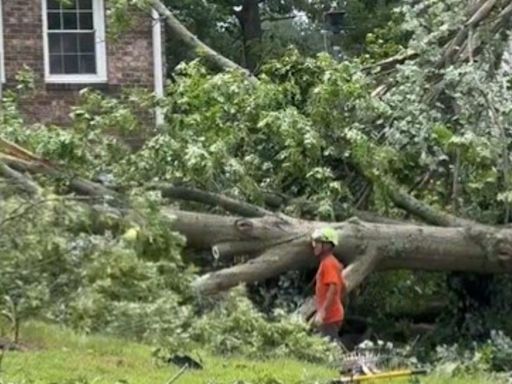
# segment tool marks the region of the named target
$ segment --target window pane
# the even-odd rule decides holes
[[[61,13],[59,12],[48,12],[48,29],[51,30],[58,30],[62,29],[61,20]]]
[[[61,34],[53,33],[49,35],[49,50],[50,54],[61,54],[62,52],[62,43]]]
[[[50,73],[53,74],[61,74],[63,73],[62,56],[60,55],[50,55]]]
[[[80,72],[82,74],[96,74],[96,64],[95,55],[91,54],[87,54],[89,55],[80,55],[80,62],[79,60]]]
[[[79,36],[79,52],[83,54],[85,53],[89,53],[94,54],[95,52],[95,44],[94,33],[81,33]]]
[[[92,12],[92,0],[79,0],[79,8],[82,10],[91,10]]]
[[[49,68],[50,74],[84,75],[97,73],[96,52],[96,33],[94,29],[93,0],[45,0],[47,5],[48,43],[48,50]]]
[[[56,9],[56,10],[60,9],[60,2],[57,0],[48,0],[47,3],[47,9]]]
[[[76,9],[77,7],[77,0],[61,0],[62,2],[62,8],[65,9]]]
[[[84,30],[92,30],[93,28],[93,16],[92,12],[80,12],[79,15],[79,29]]]
[[[70,54],[64,56],[64,72],[67,74],[75,74],[79,73],[78,70],[78,56],[76,55]]]
[[[62,33],[63,45],[63,53],[67,54],[72,53],[78,53],[78,34],[74,33],[64,33],[63,35]]]
[[[73,12],[64,12],[63,15],[63,19],[64,29],[69,30],[76,30],[78,26],[77,13]]]

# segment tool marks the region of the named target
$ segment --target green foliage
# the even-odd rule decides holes
[[[492,331],[489,339],[485,343],[475,344],[469,349],[457,345],[447,346],[441,346],[437,347],[435,360],[438,366],[439,371],[448,372],[454,376],[458,376],[462,374],[474,374],[478,372],[510,372],[511,368],[510,359],[512,352],[512,340],[502,332]]]
[[[291,45],[305,56],[312,56],[326,49],[322,31],[324,27],[324,13],[331,9],[331,2],[322,0],[318,1],[301,1],[266,0],[259,3],[259,23],[262,29],[262,36],[258,51],[262,58],[260,65],[281,56]],[[190,0],[184,1],[166,0],[165,3],[188,29],[208,45],[228,57],[239,63],[244,64],[243,28],[236,16],[244,2],[238,0],[208,1]],[[382,1],[352,0],[347,3],[347,20],[350,27],[340,39],[334,38],[337,44],[343,45],[345,53],[352,55],[366,51],[366,35],[391,23],[394,30],[401,20],[392,18],[392,11],[401,1]],[[190,58],[190,54],[178,41],[172,41],[172,35],[168,51],[168,61],[173,67],[178,64],[176,58]],[[393,34],[378,33],[390,47],[402,43],[404,39],[399,33]]]
[[[2,305],[4,316],[17,324],[33,316],[51,319],[87,332],[101,332],[157,344],[162,343],[172,350],[186,350],[199,343],[224,354],[242,353],[260,357],[279,357],[290,356],[310,360],[328,360],[334,351],[330,346],[310,334],[305,324],[289,320],[283,315],[271,322],[242,295],[231,296],[227,301],[211,311],[199,316],[194,308],[196,299],[188,292],[194,271],[182,261],[179,251],[184,239],[169,230],[171,224],[152,211],[151,203],[133,203],[140,215],[149,218],[137,231],[136,237],[122,236],[126,226],[122,225],[94,233],[90,232],[90,215],[79,202],[67,201],[54,197],[36,204],[20,202],[13,196],[3,208],[8,213],[4,220],[5,226],[0,247],[3,255],[0,266],[3,272],[0,293],[5,299]]]
[[[144,9],[149,6],[148,0],[111,0],[107,5],[107,22],[109,27],[107,31],[110,38],[115,39],[124,32],[137,25],[138,21],[140,24],[140,18],[134,17],[132,11],[139,9],[139,10]]]
[[[274,321],[269,323],[267,318],[255,309],[253,304],[243,295],[235,291],[223,302],[214,309],[211,313],[195,322],[191,329],[192,338],[196,340],[203,345],[209,345],[216,352],[222,354],[242,354],[256,357],[273,358],[283,358],[289,356],[295,356],[302,360],[317,362],[334,362],[339,355],[339,347],[317,338],[311,336],[307,325],[298,319],[290,319],[286,313],[276,313]]]
[[[49,196],[37,202],[24,202],[13,196],[2,204],[2,211],[6,212],[2,223],[3,233],[0,244],[3,256],[1,262],[3,277],[0,286],[0,293],[7,301],[6,309],[15,308],[18,316],[25,318],[34,314],[57,319],[88,330],[97,330],[110,322],[109,313],[111,306],[118,302],[136,303],[143,301],[149,304],[159,300],[166,290],[179,294],[187,287],[186,267],[181,260],[179,250],[183,239],[167,229],[170,224],[159,221],[147,222],[136,242],[127,242],[108,229],[98,229],[99,233],[93,233],[92,220],[93,214],[80,203]],[[169,282],[166,275],[180,273],[184,278],[177,282]]]

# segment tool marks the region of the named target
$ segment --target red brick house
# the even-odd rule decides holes
[[[23,104],[23,112],[30,121],[62,123],[67,122],[70,108],[76,101],[79,90],[88,87],[99,89],[107,93],[115,94],[122,87],[142,87],[153,91],[159,96],[163,94],[162,25],[156,12],[149,14],[138,13],[133,15],[133,27],[113,41],[107,37],[108,29],[106,14],[109,0],[67,0],[64,4],[58,0],[0,0],[0,61],[1,79],[7,89],[16,83],[16,75],[26,66],[32,70],[36,77],[36,92]]]

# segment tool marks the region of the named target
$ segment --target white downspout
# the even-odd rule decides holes
[[[163,51],[162,42],[162,27],[159,13],[154,9],[152,9],[152,31],[153,49],[154,91],[157,98],[164,98],[164,83],[163,64],[162,55]],[[164,116],[162,111],[157,108],[155,118],[157,127],[164,123]]]
[[[4,83],[6,82],[5,69],[5,55],[4,32],[4,26],[3,7],[2,0],[0,0],[0,57],[0,105],[2,104],[3,98],[3,93]]]

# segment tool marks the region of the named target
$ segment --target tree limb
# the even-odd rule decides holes
[[[376,246],[370,245],[365,253],[361,256],[357,258],[355,262],[347,266],[347,268],[343,271],[343,275],[345,280],[347,293],[351,292],[354,289],[361,284],[366,277],[374,270],[377,265],[379,261],[380,256]]]
[[[284,15],[280,16],[276,15],[269,15],[267,16],[262,18],[261,22],[263,23],[266,22],[275,22],[289,20],[295,19],[297,17],[294,15]]]
[[[301,237],[301,235],[286,237],[282,239],[269,241],[254,240],[246,241],[234,241],[218,243],[212,246],[212,254],[215,260],[221,259],[225,260],[235,256],[244,255],[252,255],[263,252],[264,250],[283,244],[288,243]]]
[[[488,0],[480,3],[480,7],[471,15],[462,28],[451,41],[447,44],[441,57],[436,66],[440,68],[450,63],[459,51],[463,43],[468,37],[469,30],[474,28],[489,15],[491,11],[496,4],[498,0]]]
[[[373,64],[368,65],[362,68],[363,71],[374,71],[378,70],[380,72],[388,71],[395,68],[398,65],[402,64],[408,60],[412,60],[418,57],[418,53],[415,52],[409,49],[396,55],[382,60]]]
[[[19,188],[31,195],[39,195],[42,189],[34,182],[29,178],[20,173],[6,165],[4,162],[0,161],[0,175],[10,180],[16,184]]]
[[[468,10],[466,22],[459,30],[444,46],[440,57],[435,64],[436,68],[440,69],[457,61],[463,62],[469,59],[468,45],[468,34],[470,29],[475,29],[482,24],[491,15],[491,11],[497,6],[497,0],[481,0],[476,3],[471,5]],[[497,34],[505,25],[512,13],[512,4],[509,4],[501,10],[497,18],[491,24],[491,37]],[[432,87],[433,91],[425,98],[425,102],[432,103],[436,100],[444,86],[442,77],[436,81]],[[372,97],[382,98],[392,88],[392,84],[388,82],[378,86],[372,93]],[[390,58],[387,64],[385,59],[381,64],[386,68],[394,68],[394,65],[401,63],[400,54],[396,59]],[[480,52],[478,49],[482,42],[479,41],[472,46],[476,54]],[[411,58],[418,57],[414,52],[410,52]],[[406,59],[408,54],[406,52]]]
[[[203,294],[212,294],[232,288],[243,282],[248,283],[259,281],[281,274],[289,270],[291,265],[299,269],[307,265],[308,261],[304,258],[305,244],[305,240],[297,240],[287,244],[283,244],[272,248],[266,251],[260,256],[245,263],[201,276],[192,284],[192,288],[198,293]]]
[[[187,237],[188,245],[194,249],[211,250],[212,246],[221,243],[239,241],[274,242],[295,236],[298,230],[302,233],[310,230],[312,223],[296,221],[290,222],[284,222],[280,219],[273,216],[267,216],[260,218],[243,218],[202,213],[171,209],[165,207],[161,209],[161,213],[169,218],[173,221],[173,228]]]
[[[448,227],[456,227],[477,225],[478,224],[470,220],[464,219],[439,210],[425,203],[420,201],[404,191],[403,191],[401,187],[388,180],[383,183],[386,189],[387,194],[396,206],[421,219],[425,222],[430,224]]]
[[[229,59],[220,54],[204,43],[187,29],[160,0],[149,0],[149,4],[165,19],[166,23],[170,30],[174,35],[182,40],[184,44],[194,51],[197,56],[202,56],[218,68],[225,70],[233,70],[240,71],[248,76],[252,80],[257,80],[248,71]]]
[[[192,201],[213,206],[217,206],[222,208],[229,212],[246,217],[262,217],[268,215],[276,215],[273,212],[252,204],[233,199],[224,195],[208,192],[194,188],[181,186],[177,186],[170,184],[156,184],[150,187],[155,188],[161,191],[163,197],[172,199],[176,199],[188,201]]]
[[[45,163],[38,161],[28,161],[3,154],[0,154],[0,160],[11,168],[19,172],[25,172],[33,174],[42,174],[57,180],[62,179],[67,181],[70,189],[79,195],[92,196],[120,203],[122,199],[118,193],[97,183],[92,182],[72,174],[69,174]]]

